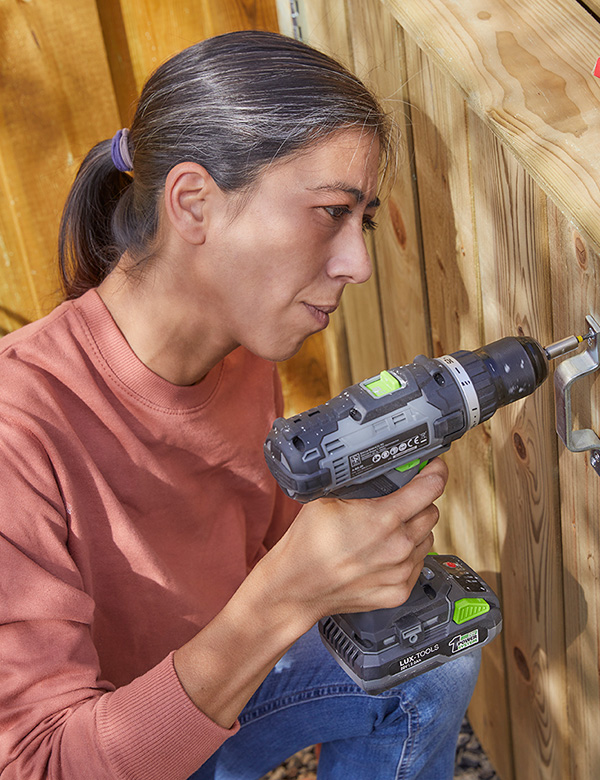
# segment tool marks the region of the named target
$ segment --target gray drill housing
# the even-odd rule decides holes
[[[398,380],[400,387],[377,398],[368,387],[380,377],[376,376],[351,386],[326,403],[287,419],[277,418],[265,443],[264,450],[268,466],[282,488],[297,501],[306,502],[328,495],[346,498],[370,498],[388,494],[409,482],[427,461],[447,451],[452,443],[477,424],[489,418],[499,407],[530,394],[548,375],[547,359],[538,342],[524,337],[507,337],[474,352],[460,351],[438,359],[417,356],[412,364],[391,368],[388,373]],[[419,462],[407,469],[413,461]]]

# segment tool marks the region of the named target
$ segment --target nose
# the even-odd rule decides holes
[[[327,273],[331,278],[340,279],[346,283],[361,284],[367,281],[372,276],[372,262],[365,242],[365,238],[361,228],[357,236],[355,232],[350,236],[347,231],[344,236],[340,235],[340,239],[334,248],[334,252],[327,264]]]

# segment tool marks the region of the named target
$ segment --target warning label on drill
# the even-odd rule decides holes
[[[349,462],[351,477],[360,475],[386,464],[393,465],[394,461],[400,460],[404,463],[410,460],[407,456],[429,445],[428,425],[424,424],[419,427],[383,441],[349,456]]]

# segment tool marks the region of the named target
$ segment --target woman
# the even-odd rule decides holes
[[[47,317],[5,338],[0,345],[1,542],[0,713],[2,778],[256,778],[307,743],[322,742],[320,778],[451,778],[456,735],[477,674],[477,656],[466,657],[375,698],[366,696],[338,668],[310,628],[326,614],[395,606],[408,597],[430,548],[446,471],[441,461],[430,464],[410,485],[385,498],[365,501],[322,500],[301,508],[285,498],[267,472],[261,447],[274,417],[282,412],[275,363],[294,354],[307,336],[325,328],[346,284],[364,282],[372,272],[362,233],[375,226],[379,169],[389,144],[388,122],[374,97],[345,68],[301,43],[273,34],[243,31],[193,45],[160,67],[144,88],[131,129],[95,146],[81,166],[64,210],[59,247],[66,301]]]

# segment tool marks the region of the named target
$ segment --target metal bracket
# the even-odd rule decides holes
[[[590,429],[573,430],[571,398],[571,389],[574,382],[581,378],[590,374],[599,369],[599,345],[600,323],[591,315],[587,315],[586,320],[589,327],[589,333],[594,334],[587,342],[587,349],[564,361],[556,368],[554,375],[556,415],[556,429],[559,436],[565,445],[570,451],[577,452],[592,450],[591,464],[600,475],[600,439],[596,433]]]
[[[276,0],[276,6],[280,31],[284,34],[301,41],[304,40],[303,35],[303,30],[307,30],[304,17],[304,11],[301,0]]]

